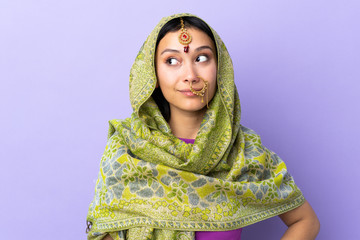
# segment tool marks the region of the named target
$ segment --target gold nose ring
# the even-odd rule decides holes
[[[208,89],[208,81],[206,81],[202,78],[199,76],[197,76],[198,78],[204,82],[204,84],[203,88],[197,91],[198,90],[193,89],[192,85],[192,81],[190,81],[190,91],[194,94],[200,97],[201,97],[201,101],[203,104],[203,98],[205,94],[205,92],[207,92],[207,108],[208,106],[208,91],[205,91]]]

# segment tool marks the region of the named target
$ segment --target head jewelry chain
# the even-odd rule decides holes
[[[187,30],[184,25],[184,22],[182,18],[180,18],[181,27],[180,31],[181,31],[178,37],[179,42],[183,45],[185,45],[184,47],[184,51],[186,54],[189,50],[189,44],[192,40],[192,39],[191,35],[187,32]]]

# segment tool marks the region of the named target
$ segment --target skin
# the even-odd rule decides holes
[[[319,232],[320,228],[320,223],[314,211],[310,205],[306,200],[305,203],[297,208],[280,215],[279,216],[284,223],[288,226],[288,228],[280,240],[311,240],[315,239]]]
[[[113,240],[113,239],[110,235],[106,235],[104,239],[103,237],[103,240]]]
[[[216,78],[217,64],[215,48],[214,44],[207,34],[194,28],[188,28],[188,32],[194,38],[189,45],[189,53],[183,51],[184,46],[179,43],[178,38],[179,32],[168,32],[159,43],[156,53],[156,66],[158,82],[158,87],[160,87],[166,100],[169,102],[171,114],[169,122],[170,127],[174,135],[181,138],[187,138],[194,139],[198,131],[206,109],[206,96],[205,94],[203,104],[200,97],[190,93],[189,88],[190,80],[193,84],[193,88],[198,89],[202,89],[203,83],[198,76],[209,82],[208,92],[209,96],[209,102],[213,97],[216,90]],[[281,219],[288,227],[287,231],[283,234],[282,240],[311,240],[316,238],[320,228],[320,223],[314,211],[306,200],[305,203],[295,209],[279,215]],[[105,240],[110,240],[114,239],[110,235],[106,235]]]
[[[171,115],[169,122],[170,127],[173,133],[177,137],[194,139],[198,131],[206,109],[206,100],[210,101],[213,97],[216,91],[217,63],[215,45],[209,36],[205,33],[195,28],[188,28],[187,31],[192,37],[192,41],[189,45],[189,52],[184,53],[184,45],[179,43],[178,38],[180,31],[174,32],[168,32],[159,43],[156,53],[156,65],[158,85],[161,89],[166,100],[169,102]],[[200,78],[208,82],[208,89],[203,98],[204,102],[200,102],[202,98],[190,92],[190,82],[192,82],[192,87],[196,90],[203,89],[204,83]]]

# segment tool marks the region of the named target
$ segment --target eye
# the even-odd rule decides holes
[[[208,60],[208,57],[205,55],[201,55],[197,57],[196,60],[198,62],[204,62]]]
[[[175,65],[179,63],[179,61],[177,59],[173,58],[168,58],[166,61],[167,64],[171,65]]]

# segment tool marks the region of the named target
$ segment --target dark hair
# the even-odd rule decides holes
[[[195,28],[202,31],[208,35],[212,40],[215,44],[215,39],[210,28],[209,27],[205,22],[198,18],[194,17],[182,17],[184,24],[185,28]],[[157,47],[161,39],[169,32],[174,32],[180,30],[181,28],[180,18],[175,18],[166,23],[161,29],[158,35],[156,46]]]
[[[185,16],[186,17],[182,17],[184,24],[185,28],[195,28],[205,33],[211,38],[215,46],[215,39],[210,28],[209,27],[205,22],[200,19],[195,17]],[[170,108],[169,104],[163,95],[163,94],[159,86],[158,88],[156,88],[152,94],[152,96],[156,103],[163,116],[166,121],[169,121],[170,117]],[[158,35],[158,37],[156,43],[156,49],[161,39],[169,32],[174,32],[180,30],[181,27],[180,18],[175,18],[166,23],[161,29]]]

